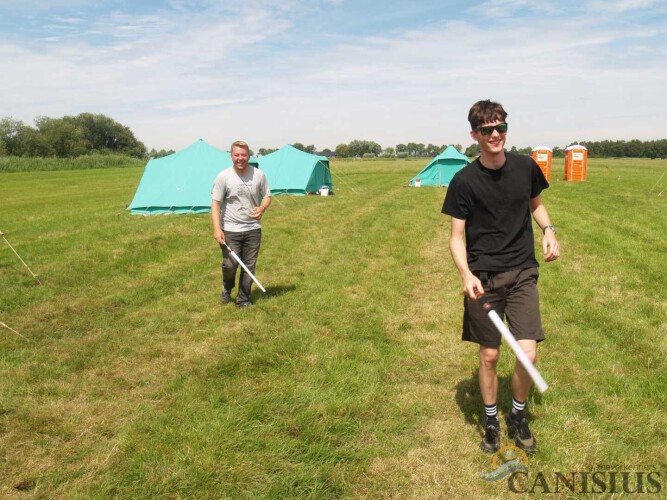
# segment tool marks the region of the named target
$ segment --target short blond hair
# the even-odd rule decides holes
[[[238,140],[238,141],[233,142],[230,149],[230,153],[232,151],[234,147],[237,147],[245,149],[248,153],[249,155],[250,153],[250,149],[247,143],[243,141]]]

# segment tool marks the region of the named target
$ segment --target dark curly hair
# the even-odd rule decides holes
[[[492,122],[498,120],[503,122],[506,121],[507,113],[503,108],[501,104],[487,99],[476,102],[471,108],[469,112],[468,119],[472,130],[476,131],[477,128],[485,123]]]

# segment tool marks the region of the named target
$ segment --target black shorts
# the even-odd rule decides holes
[[[474,300],[464,297],[463,340],[473,342],[488,347],[501,347],[501,335],[496,328],[482,307],[484,303],[489,303],[501,318],[505,317],[512,333],[517,340],[527,339],[539,342],[545,339],[539,309],[539,297],[537,287],[537,282],[539,274],[537,267],[496,273],[488,273],[488,280],[483,273],[474,272],[481,279],[486,294],[479,300]]]

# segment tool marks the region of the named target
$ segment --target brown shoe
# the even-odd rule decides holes
[[[492,424],[486,426],[486,431],[481,443],[481,448],[484,452],[489,453],[494,453],[500,449],[500,430],[499,423],[497,426]]]
[[[535,453],[537,441],[536,439],[530,430],[525,416],[521,416],[516,419],[509,414],[506,418],[506,422],[508,429],[508,434],[510,438],[514,438],[515,443],[517,447],[528,453]]]

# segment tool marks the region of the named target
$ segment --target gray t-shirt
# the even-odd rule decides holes
[[[251,218],[251,211],[260,204],[262,199],[271,195],[267,179],[261,170],[250,166],[246,175],[241,176],[231,167],[221,171],[215,179],[211,194],[213,200],[221,202],[221,226],[222,231],[241,232],[262,228],[259,220]]]

